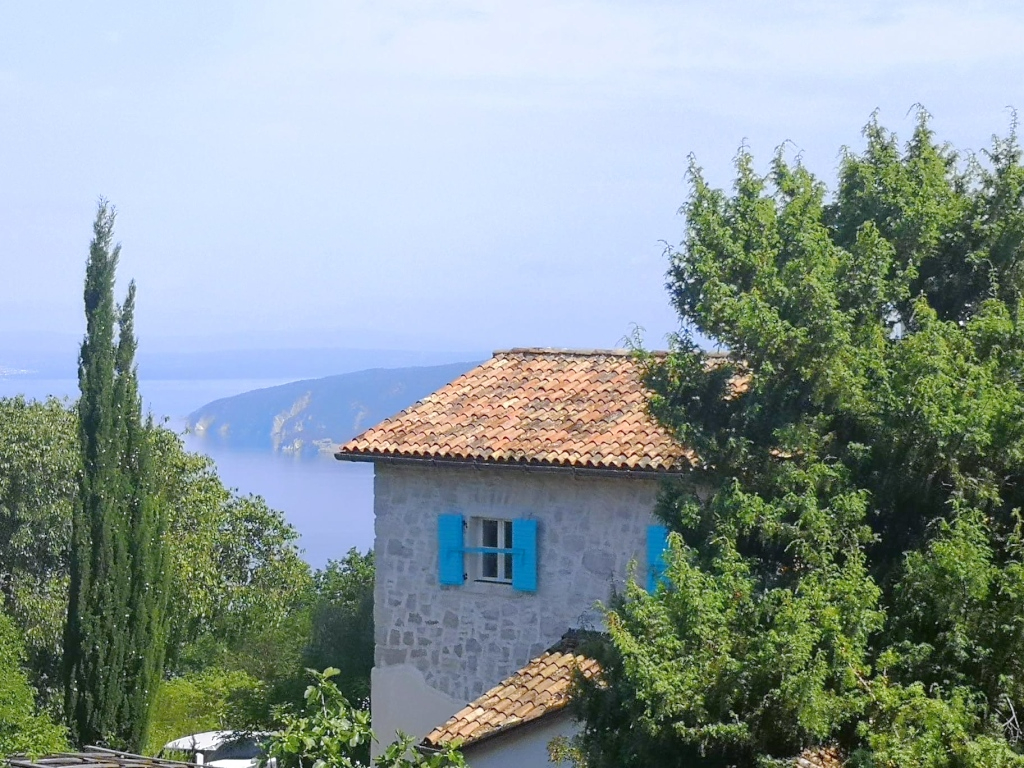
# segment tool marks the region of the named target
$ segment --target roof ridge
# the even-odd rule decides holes
[[[497,349],[492,352],[492,357],[511,354],[530,355],[552,355],[590,357],[601,356],[632,357],[639,354],[652,355],[660,357],[672,354],[667,350],[637,350],[626,348],[570,348],[548,347],[514,347],[505,349]],[[730,352],[699,350],[705,357],[717,359],[728,357]]]
[[[508,354],[551,355],[576,356],[631,356],[635,354],[634,350],[623,348],[602,349],[594,348],[582,348],[578,349],[572,348],[544,347],[515,347],[511,348],[494,350],[493,357]],[[654,352],[654,354],[664,354],[664,352]]]

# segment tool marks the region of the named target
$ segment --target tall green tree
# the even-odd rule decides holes
[[[114,299],[114,282],[120,248],[113,246],[114,213],[102,201],[96,217],[86,274],[85,291],[86,336],[81,347],[79,366],[79,426],[83,468],[80,478],[78,503],[72,521],[69,604],[65,638],[66,712],[74,742],[108,742],[117,737],[117,714],[121,705],[125,647],[125,615],[128,599],[128,558],[123,503],[120,493],[120,457],[116,448],[114,385],[116,307]]]
[[[357,705],[368,707],[370,691],[370,675],[374,659],[373,593],[375,572],[373,550],[362,553],[352,548],[342,560],[330,560],[325,568],[315,573],[316,601],[313,607],[309,642],[303,654],[304,667],[317,669],[336,668],[338,672],[335,683],[345,698]]]
[[[52,398],[44,402],[29,402],[20,397],[0,400],[0,594],[3,606],[23,634],[31,680],[49,706],[63,701],[64,686],[61,675],[62,637],[67,614],[68,558],[72,513],[81,463],[75,413],[60,401]]]
[[[293,623],[294,606],[310,604],[311,576],[297,548],[298,534],[280,512],[269,508],[260,497],[233,495],[220,481],[209,458],[186,452],[178,435],[156,425],[147,434],[159,495],[166,503],[165,541],[171,578],[168,609],[167,668],[174,675],[202,669],[221,658],[193,645],[201,638],[212,638],[232,648],[250,640],[257,628]],[[19,398],[0,398],[0,594],[5,608],[24,636],[27,658],[26,669],[46,705],[56,710],[62,709],[65,689],[62,677],[63,635],[67,618],[71,529],[81,468],[77,408],[52,398],[38,403]],[[295,642],[295,667],[306,637]]]
[[[769,765],[819,744],[839,744],[852,766],[949,767],[1024,766],[1024,499],[1024,172],[1015,132],[980,157],[963,157],[935,139],[924,112],[906,145],[872,119],[863,153],[845,152],[834,196],[805,167],[777,154],[766,177],[758,174],[748,150],[739,151],[732,194],[711,187],[693,165],[685,241],[671,259],[669,290],[685,327],[667,358],[646,356],[654,415],[697,451],[703,463],[700,481],[665,488],[658,511],[673,530],[667,580],[652,596],[632,585],[608,612],[609,640],[594,648],[605,671],[601,684],[581,682],[575,711],[587,724],[576,746],[590,766]],[[707,359],[692,340],[695,330],[723,347],[725,359]]]
[[[165,502],[167,518],[164,535],[170,580],[166,672],[173,676],[204,673],[206,669],[245,670],[258,677],[265,689],[276,691],[282,678],[295,679],[288,689],[298,698],[306,680],[300,677],[303,647],[309,642],[309,615],[315,600],[309,568],[297,548],[298,535],[280,512],[269,508],[260,497],[235,495],[225,488],[208,457],[186,452],[179,436],[157,425],[146,430],[159,497]],[[43,706],[56,714],[64,711],[63,635],[68,615],[70,539],[82,463],[77,408],[52,398],[42,403],[16,398],[0,398],[0,600],[24,638],[27,659],[25,668]],[[253,706],[268,716],[270,700]]]
[[[149,706],[162,670],[165,631],[166,579],[162,541],[163,511],[154,485],[134,363],[134,284],[130,287],[125,305],[119,309],[114,302],[114,281],[121,246],[113,246],[114,210],[101,200],[96,217],[85,281],[86,336],[81,347],[79,370],[81,395],[78,405],[82,464],[77,505],[72,521],[69,604],[65,636],[66,712],[74,741],[138,749],[144,741]]]
[[[162,677],[168,630],[169,560],[165,543],[166,505],[152,467],[153,460],[150,435],[153,431],[152,419],[142,420],[142,406],[134,358],[137,345],[134,329],[135,285],[132,281],[120,312],[118,345],[116,352],[116,393],[118,424],[118,440],[122,458],[122,491],[125,495],[130,589],[128,597],[126,652],[123,684],[125,692],[118,718],[121,738],[134,749],[139,750],[146,741],[150,709]]]

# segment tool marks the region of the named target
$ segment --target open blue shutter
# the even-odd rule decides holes
[[[515,590],[527,592],[537,592],[537,521],[528,519],[514,519],[513,523],[513,539],[512,546],[517,553],[522,552],[518,557],[514,557],[512,586]]]
[[[663,580],[667,567],[667,563],[665,555],[668,545],[668,527],[661,525],[650,525],[647,530],[647,591],[653,593],[658,585]]]
[[[461,514],[443,514],[438,516],[438,538],[439,578],[440,584],[461,586],[464,582],[464,563],[463,518]]]

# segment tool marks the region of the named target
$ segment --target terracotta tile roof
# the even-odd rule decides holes
[[[449,720],[429,733],[422,743],[432,748],[459,740],[464,747],[564,709],[568,703],[568,694],[574,668],[589,678],[599,670],[597,662],[577,652],[580,634],[570,632],[556,645],[452,716]]]
[[[515,349],[496,353],[492,358],[408,409],[374,427],[340,447],[336,455],[339,459],[390,457],[471,461],[506,464],[623,470],[674,471],[690,468],[697,462],[693,451],[678,444],[646,411],[648,393],[641,381],[641,367],[628,351],[577,351],[534,349]]]

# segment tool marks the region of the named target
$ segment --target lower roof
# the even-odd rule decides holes
[[[597,662],[579,653],[578,650],[583,633],[569,631],[556,645],[452,716],[443,724],[431,731],[423,741],[423,745],[435,748],[457,741],[464,747],[475,744],[564,709],[569,701],[568,695],[574,670],[590,678],[600,670]]]

